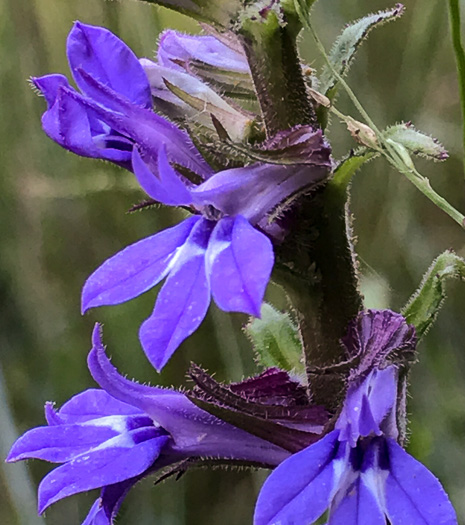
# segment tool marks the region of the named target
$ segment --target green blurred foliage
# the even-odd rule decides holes
[[[165,209],[125,215],[124,211],[144,197],[124,171],[102,162],[79,158],[62,150],[42,133],[39,120],[46,104],[29,89],[27,77],[52,72],[68,73],[65,52],[65,38],[74,20],[108,27],[128,43],[139,56],[153,56],[160,31],[167,26],[190,32],[199,31],[192,21],[163,9],[131,1],[79,0],[0,0],[0,99],[1,103],[0,254],[0,350],[4,386],[0,390],[0,454],[4,455],[15,436],[43,422],[42,406],[49,399],[61,404],[78,391],[94,386],[85,364],[93,322],[105,322],[105,340],[117,366],[129,376],[166,385],[183,385],[188,364],[192,360],[217,373],[217,378],[237,380],[254,372],[253,356],[241,327],[247,319],[240,315],[227,315],[213,307],[201,329],[181,346],[160,377],[152,370],[138,344],[137,327],[150,313],[156,293],[152,291],[129,304],[93,311],[82,318],[79,313],[80,290],[86,277],[106,258],[130,243],[175,222],[177,212]],[[439,138],[452,155],[446,163],[417,162],[420,171],[431,179],[432,185],[461,211],[465,210],[465,186],[462,164],[460,108],[445,0],[406,0],[407,13],[401,20],[373,32],[361,50],[347,79],[380,128],[402,120],[412,120],[416,127]],[[354,179],[352,204],[367,306],[401,309],[435,256],[449,247],[465,257],[465,233],[380,159],[366,165]],[[451,282],[446,306],[420,348],[421,359],[413,371],[409,409],[411,416],[410,451],[436,473],[449,492],[461,518],[465,522],[465,371],[464,332],[465,288]],[[254,501],[265,473],[198,471],[155,487],[148,479],[129,495],[118,522],[123,524],[204,525],[251,523]],[[4,525],[30,525],[41,522],[34,519],[34,489],[50,466],[30,461],[25,469],[22,465],[2,465],[0,472],[0,523]],[[328,47],[345,23],[374,10],[391,6],[384,0],[317,2],[314,12],[320,36]],[[45,514],[47,525],[75,524],[84,517],[95,494],[76,496],[57,504]],[[329,133],[337,158],[354,145],[342,125],[334,118]],[[301,39],[302,55],[313,68],[323,66],[308,35]],[[338,109],[358,118],[343,93],[338,97]],[[271,286],[269,300],[280,294]]]

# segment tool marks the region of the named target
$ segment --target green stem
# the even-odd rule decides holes
[[[385,156],[389,163],[390,163],[411,182],[429,199],[463,228],[465,229],[465,216],[458,211],[432,188],[428,179],[424,177],[417,171],[412,162],[407,151],[403,154],[399,152],[399,148],[394,145],[391,141],[385,140],[382,134],[357,98],[355,94],[347,83],[337,71],[330,60],[322,43],[312,25],[310,21],[300,12],[301,19],[303,24],[311,33],[321,54],[327,63],[332,72],[346,92],[356,108],[365,121],[375,133],[381,146],[377,151]],[[462,108],[465,116],[465,56],[463,56],[463,49],[461,45],[459,32],[458,38],[460,43],[460,52],[461,56],[460,60],[464,59],[463,64],[458,62],[461,86],[464,90],[461,94]],[[455,0],[450,0],[450,4],[455,3]],[[457,21],[457,15],[455,15],[453,20]],[[464,135],[464,148],[465,146],[465,133]],[[337,111],[339,116],[343,115]]]
[[[465,229],[465,216],[457,210],[446,200],[435,191],[431,186],[429,179],[421,175],[412,164],[408,165],[398,152],[390,150],[390,156],[384,152],[383,154],[390,164],[396,168],[401,173],[422,193],[432,202],[449,216],[463,228]]]
[[[464,158],[463,161],[465,166],[465,54],[461,37],[461,26],[460,7],[459,0],[448,0],[450,21],[452,40],[456,61],[462,114],[462,129],[463,151]]]
[[[303,124],[310,124],[315,122],[314,112],[307,96],[295,40],[295,36],[288,26],[282,23],[278,14],[272,10],[258,9],[256,5],[251,5],[243,16],[240,32],[251,70],[252,77],[265,124],[268,136],[272,136],[278,132]]]
[[[344,185],[330,182],[318,192],[303,199],[300,204],[293,221],[291,232],[277,252],[278,263],[282,271],[278,279],[284,286],[290,297],[292,303],[299,314],[299,325],[303,341],[310,388],[315,402],[332,408],[336,407],[344,391],[344,381],[342,374],[317,374],[318,370],[329,367],[345,359],[344,350],[339,341],[345,335],[348,324],[364,306],[359,292],[355,256],[351,240],[350,216],[347,210],[348,194]]]
[[[382,144],[382,148],[372,145],[373,154],[377,153],[383,155],[392,166],[403,175],[422,193],[439,208],[448,215],[463,228],[465,229],[465,216],[457,210],[446,200],[435,191],[431,186],[429,179],[421,175],[416,169],[407,151],[402,145],[389,140],[385,140],[382,135],[377,137],[378,141]],[[346,123],[350,118],[343,114],[333,106],[328,109]]]

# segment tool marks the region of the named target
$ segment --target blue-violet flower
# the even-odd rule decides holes
[[[344,342],[355,347],[348,347],[349,355],[361,355],[360,372],[351,375],[344,405],[334,430],[316,443],[295,454],[275,469],[264,485],[258,499],[255,516],[255,525],[297,525],[314,523],[328,510],[327,525],[385,525],[387,519],[391,525],[456,525],[457,521],[454,510],[438,479],[425,467],[406,452],[397,442],[398,434],[396,418],[398,368],[386,359],[389,354],[403,348],[409,350],[415,342],[412,327],[408,326],[403,317],[390,311],[370,311],[360,315]],[[365,367],[369,360],[372,368]]]
[[[48,425],[30,430],[17,440],[10,451],[7,461],[11,462],[31,458],[37,458],[62,465],[51,471],[42,481],[39,487],[39,514],[57,501],[68,496],[100,487],[100,496],[92,507],[83,525],[111,525],[124,498],[131,487],[144,477],[168,466],[189,460],[201,461],[205,458],[273,467],[288,457],[289,452],[220,420],[197,407],[183,394],[177,391],[138,384],[122,377],[108,360],[96,325],[93,336],[93,347],[88,358],[89,371],[102,389],[89,389],[71,398],[58,412],[51,403],[46,403],[45,412]]]
[[[205,316],[212,296],[221,310],[242,312],[258,316],[261,304],[274,262],[272,245],[266,233],[268,226],[267,214],[296,192],[310,188],[328,177],[331,168],[330,149],[320,130],[303,127],[292,135],[305,153],[301,163],[283,165],[259,163],[215,173],[196,148],[188,134],[152,111],[152,86],[139,60],[123,42],[108,30],[77,22],[68,36],[67,53],[72,74],[80,92],[70,86],[65,76],[53,74],[32,80],[45,97],[49,106],[42,119],[45,132],[62,146],[80,155],[110,160],[133,171],[142,187],[150,197],[166,205],[185,207],[195,214],[174,227],[133,244],[107,261],[90,276],[83,289],[82,311],[93,307],[118,304],[138,296],[166,278],[151,316],[141,326],[140,339],[148,358],[157,369],[161,369],[182,341],[196,330]],[[204,57],[206,64],[216,64],[221,51],[233,70],[245,70],[244,56],[211,36],[187,37],[170,32],[163,37],[159,63],[149,66],[163,79],[162,70],[178,75],[198,93],[200,80],[178,69],[189,57],[185,47],[191,42],[191,57]],[[227,112],[213,91],[206,86],[207,98],[215,101],[219,121],[227,125],[224,115],[232,116],[233,127],[240,135],[243,123],[231,107]],[[186,178],[182,168],[193,173],[201,181],[197,186]],[[174,58],[179,49],[179,62]],[[287,139],[281,136],[279,144]]]

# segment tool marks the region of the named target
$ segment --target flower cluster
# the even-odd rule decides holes
[[[251,14],[246,24],[264,23],[249,39],[244,34],[207,28],[208,35],[192,36],[167,31],[161,35],[156,61],[138,57],[112,32],[76,21],[67,39],[67,55],[76,90],[61,73],[32,79],[48,104],[42,119],[43,130],[58,144],[77,155],[110,161],[131,173],[152,202],[180,208],[187,214],[180,223],[136,242],[105,261],[85,282],[82,293],[82,310],[129,301],[163,281],[153,312],[140,328],[140,342],[151,364],[160,371],[183,341],[202,324],[212,298],[221,310],[260,317],[264,296],[275,262],[275,254],[290,238],[299,252],[302,244],[311,253],[303,281],[297,258],[278,259],[294,291],[304,282],[305,309],[310,303],[317,313],[303,312],[299,328],[287,316],[279,327],[268,325],[261,336],[266,355],[262,374],[223,386],[194,363],[188,373],[196,386],[182,391],[138,384],[123,377],[106,356],[98,324],[94,330],[87,368],[100,388],[89,389],[73,397],[57,411],[52,403],[45,404],[46,425],[29,430],[12,445],[7,462],[35,458],[58,464],[39,485],[39,514],[62,498],[93,489],[101,491],[82,525],[112,525],[127,492],[141,479],[158,472],[162,479],[195,465],[223,464],[274,469],[261,490],[255,512],[254,525],[307,525],[324,519],[328,525],[456,525],[455,511],[436,477],[403,449],[404,373],[416,356],[416,328],[391,310],[361,310],[345,211],[347,183],[356,166],[345,166],[325,202],[324,193],[335,179],[331,150],[322,132],[327,100],[316,92],[312,100],[325,102],[318,109],[302,98],[307,90],[299,67],[302,92],[291,93],[305,118],[270,132],[273,93],[259,93],[256,63],[252,64],[249,55],[259,37],[277,27],[279,35],[289,30],[284,22],[287,6],[273,3]],[[328,367],[313,368],[303,332],[324,324],[321,311],[332,317],[319,336],[340,316],[344,321],[331,346],[344,357]],[[230,24],[237,2],[223,4],[203,0],[178,7],[223,29]],[[308,373],[283,366],[282,347],[303,349]],[[327,274],[339,284],[340,273],[349,276],[330,308],[318,310],[337,286],[327,284]],[[313,205],[299,229],[309,231],[303,242],[288,226],[308,204]],[[331,399],[317,391],[333,373],[341,388]],[[272,55],[295,66],[288,40]],[[333,234],[342,250],[328,249]],[[381,14],[380,19],[398,16],[399,9]],[[318,353],[326,339],[312,338]],[[345,312],[346,294],[354,302]],[[281,114],[286,97],[278,96]],[[362,151],[367,159],[379,153]],[[332,260],[328,271],[320,262]],[[325,257],[313,257],[321,249]]]
[[[76,154],[109,160],[133,171],[142,188],[155,201],[171,206],[183,206],[195,215],[176,226],[135,243],[108,260],[90,276],[83,289],[82,311],[98,306],[118,304],[136,297],[166,278],[151,316],[143,324],[140,331],[141,343],[150,361],[157,369],[161,369],[182,341],[196,330],[205,316],[212,296],[221,310],[241,312],[259,316],[261,304],[274,262],[272,243],[267,235],[267,214],[293,194],[311,187],[327,178],[331,166],[328,146],[320,131],[310,129],[303,139],[311,151],[300,164],[286,165],[259,163],[215,172],[201,155],[186,132],[152,111],[152,98],[172,103],[184,109],[184,103],[165,86],[175,84],[208,106],[208,111],[231,132],[228,122],[236,128],[239,113],[227,109],[221,98],[193,74],[180,71],[180,63],[188,63],[192,57],[214,66],[220,58],[233,70],[247,71],[243,56],[212,37],[185,37],[169,31],[161,39],[158,63],[138,59],[124,43],[108,30],[77,22],[68,36],[67,53],[71,71],[81,94],[72,88],[64,76],[53,74],[32,80],[45,97],[49,106],[42,119],[44,131],[54,140]]]
[[[414,331],[399,314],[386,310],[363,312],[350,327],[345,342],[349,356],[360,358],[352,376],[342,410],[332,431],[327,415],[321,407],[312,406],[301,386],[291,380],[286,373],[274,370],[221,391],[219,386],[197,375],[198,390],[190,396],[173,390],[141,385],[123,378],[111,364],[102,345],[99,326],[94,329],[93,346],[88,358],[89,371],[101,389],[91,389],[75,396],[58,411],[48,402],[45,409],[48,426],[31,429],[12,446],[7,462],[35,458],[62,464],[45,477],[39,487],[39,513],[63,497],[100,487],[101,493],[82,525],[111,525],[127,492],[140,479],[168,467],[179,465],[185,470],[191,465],[214,460],[270,468],[277,467],[265,483],[258,499],[254,521],[255,525],[282,525],[313,523],[328,509],[328,525],[340,525],[344,523],[385,525],[387,517],[392,525],[406,524],[457,525],[454,511],[438,480],[399,445],[396,415],[398,404],[398,368],[388,362],[396,352],[408,353],[416,348]],[[250,414],[238,400],[255,408],[254,423],[246,422],[249,432],[221,420],[196,406],[191,400],[208,399],[218,409],[228,405],[228,396],[234,409],[250,419]],[[257,413],[257,407],[267,410],[266,422]]]

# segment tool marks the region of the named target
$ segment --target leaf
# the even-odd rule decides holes
[[[329,55],[329,59],[339,75],[344,76],[348,71],[355,54],[359,47],[370,31],[372,29],[392,20],[400,17],[403,13],[404,9],[401,4],[397,4],[396,6],[388,10],[368,15],[356,21],[351,23],[345,28],[336,41]],[[319,91],[333,100],[337,87],[337,80],[330,68],[327,65],[322,72]]]
[[[419,287],[409,300],[403,309],[402,312],[408,323],[413,324],[416,329],[418,339],[422,338],[433,324],[446,297],[445,290],[445,281],[452,278],[465,280],[465,260],[457,255],[453,252],[448,250],[435,259],[423,279]]]
[[[246,335],[250,338],[258,357],[259,363],[265,367],[276,367],[287,370],[292,370],[303,371],[303,365],[302,361],[303,351],[303,347],[298,328],[291,319],[289,315],[278,311],[268,304],[264,303],[261,309],[261,318],[253,319],[245,328]]]
[[[372,159],[376,158],[379,154],[372,150],[365,148],[360,148],[355,151],[353,151],[345,158],[340,161],[334,173],[334,177],[329,184],[345,189],[351,181],[352,177],[362,165]]]
[[[442,161],[448,158],[448,154],[445,148],[436,139],[417,130],[409,123],[402,123],[387,128],[383,133],[384,137],[403,145],[410,153],[425,157],[429,159]]]

